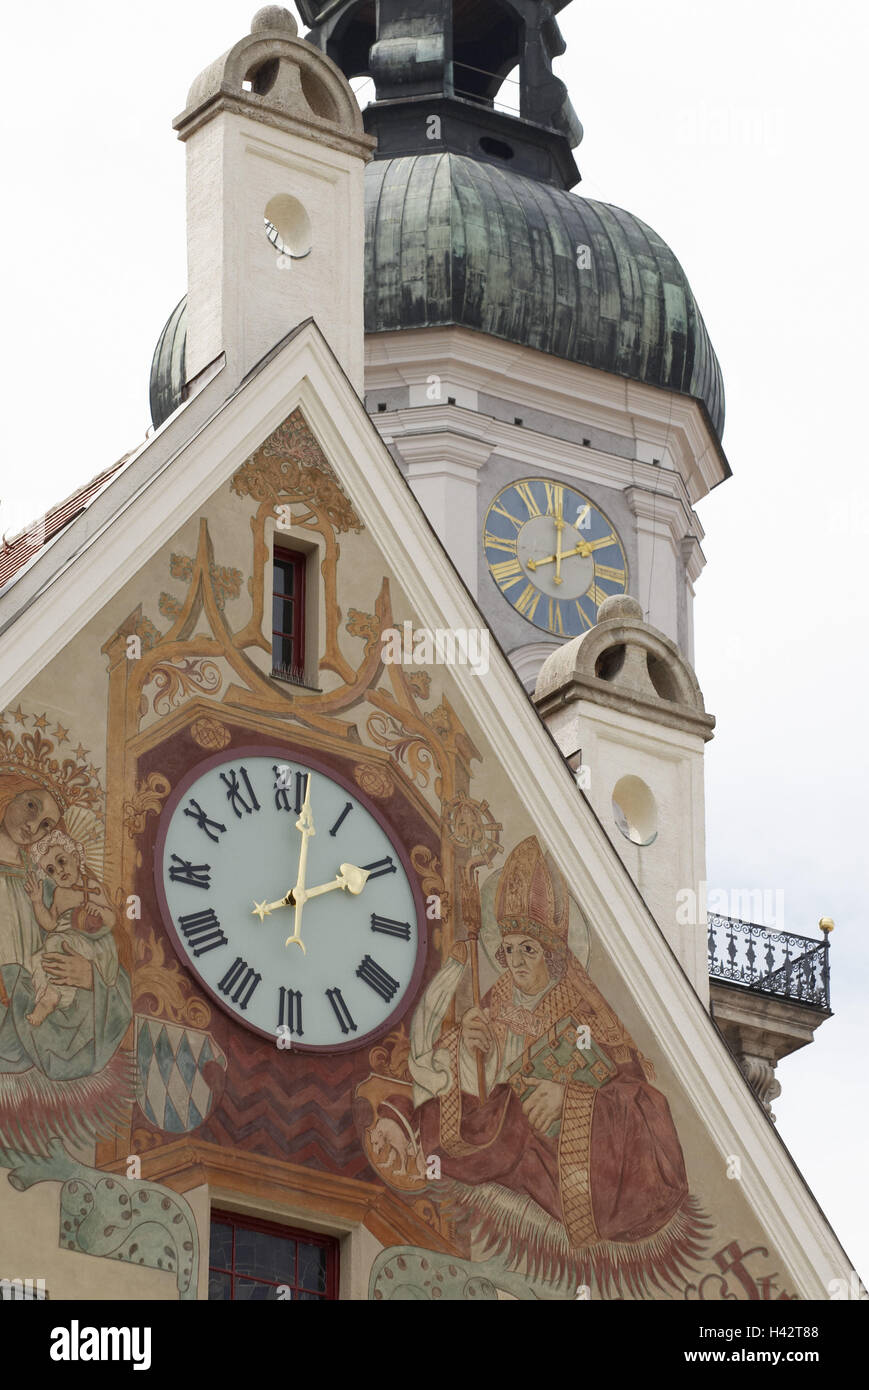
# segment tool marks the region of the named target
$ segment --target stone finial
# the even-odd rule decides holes
[[[328,56],[298,36],[298,25],[290,10],[276,4],[258,9],[251,22],[251,32],[199,74],[189,90],[186,110],[172,123],[183,141],[220,112],[228,111],[368,159],[376,141],[365,133],[361,112],[347,78]]]
[[[670,638],[644,621],[641,603],[629,594],[609,596],[599,607],[597,626],[557,648],[545,661],[538,675],[534,701],[543,718],[573,700],[585,699],[701,734],[704,739],[711,738],[715,720],[705,712],[702,695],[694,672]]]
[[[643,621],[643,609],[639,601],[631,595],[626,593],[613,595],[605,599],[598,609],[597,624],[612,620],[628,620]]]
[[[290,11],[283,7],[275,5],[270,5],[262,8],[256,12],[251,23],[250,34],[257,34],[267,31],[287,31],[292,38],[298,36],[298,24]]]

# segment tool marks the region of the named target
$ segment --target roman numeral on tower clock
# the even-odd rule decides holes
[[[278,1019],[278,1029],[285,1028],[292,1034],[301,1037],[303,1036],[302,1017],[302,991],[289,989],[281,986],[279,990]]]
[[[262,976],[253,969],[245,960],[238,956],[227,970],[223,978],[218,984],[218,988],[227,996],[231,997],[234,1003],[238,1004],[242,1010],[246,1010],[255,991],[261,982]]]
[[[198,957],[218,947],[228,944],[228,939],[222,930],[218,919],[212,908],[179,916],[179,923],[182,932],[192,951],[193,957]]]
[[[391,1001],[399,986],[399,982],[391,977],[379,964],[366,954],[356,972],[357,977],[363,980],[387,1002]]]
[[[425,908],[419,884],[401,842],[352,779],[307,761],[301,752],[267,745],[259,749],[237,744],[178,782],[160,817],[155,867],[162,913],[183,967],[226,1014],[279,1048],[283,1065],[293,1068],[299,1051],[361,1048],[393,1024],[398,1011],[412,1004],[421,974],[426,936]],[[353,768],[358,768],[360,751],[353,747]]]
[[[356,1031],[357,1027],[343,998],[341,988],[334,987],[326,990],[326,995],[337,1019],[342,1032],[345,1035],[352,1031]]]

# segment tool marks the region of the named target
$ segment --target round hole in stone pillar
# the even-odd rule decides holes
[[[657,809],[654,797],[646,783],[634,775],[623,776],[617,783],[612,793],[612,806],[615,823],[624,837],[637,846],[644,847],[653,843],[657,836]]]
[[[313,238],[310,220],[304,207],[299,200],[289,194],[280,194],[272,198],[265,208],[264,217],[267,238],[279,253],[298,259],[307,255],[311,251]]]

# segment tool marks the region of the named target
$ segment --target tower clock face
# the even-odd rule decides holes
[[[357,1047],[385,1030],[410,998],[422,971],[425,941],[423,904],[403,849],[373,807],[352,786],[316,764],[289,757],[285,751],[257,748],[229,751],[207,761],[184,778],[162,812],[155,859],[156,886],[165,922],[184,964],[219,1005],[249,1028],[278,1042],[282,1048],[330,1050]]]
[[[611,522],[593,502],[568,485],[540,478],[520,480],[499,491],[487,512],[483,541],[490,574],[507,601],[529,623],[559,638],[572,638],[590,629],[596,623],[598,608],[605,598],[626,592],[628,580],[627,562],[623,546]]]

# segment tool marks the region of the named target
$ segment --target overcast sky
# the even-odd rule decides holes
[[[869,514],[864,437],[866,386],[865,156],[866,6],[830,0],[823,7],[794,0],[616,0],[608,4],[577,0],[560,17],[569,50],[559,66],[587,135],[579,150],[580,193],[629,208],[671,244],[690,279],[723,367],[727,397],[725,448],[735,475],[700,505],[708,565],[696,588],[697,675],[719,728],[707,754],[708,879],[714,887],[784,892],[786,930],[816,936],[819,916],[832,915],[832,1000],[835,1011],[812,1045],[780,1064],[783,1097],[773,1105],[784,1138],[851,1257],[869,1283],[867,1015],[866,831],[859,817],[869,780],[866,747]],[[37,9],[3,7],[4,94],[0,110],[7,212],[1,223],[3,294],[0,532],[13,532],[141,441],[149,421],[147,390],[151,353],[165,319],[185,290],[184,150],[170,128],[195,74],[245,33],[256,5],[224,0],[152,0],[148,6],[45,0]]]

